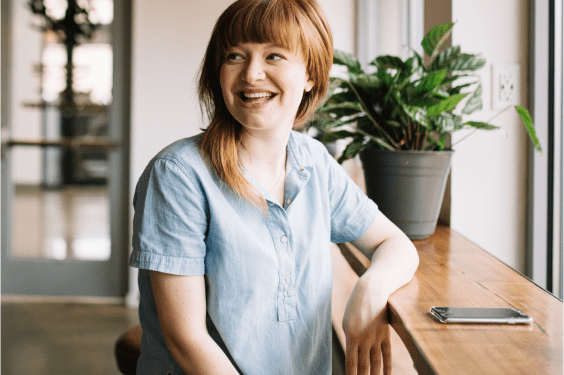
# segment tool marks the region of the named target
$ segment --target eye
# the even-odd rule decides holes
[[[283,56],[279,55],[281,54],[276,54],[275,53],[271,54],[266,58],[273,61],[278,61],[283,59]]]
[[[241,58],[243,57],[239,54],[235,53],[231,53],[227,55],[226,60],[231,61],[235,61],[243,59]]]

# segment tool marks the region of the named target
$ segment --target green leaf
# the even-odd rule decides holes
[[[447,74],[447,70],[441,70],[436,72],[435,72],[426,76],[421,79],[419,84],[416,87],[416,93],[418,94],[423,92],[427,92],[431,91],[437,87],[441,85]]]
[[[391,151],[395,151],[396,149],[383,139],[382,138],[374,137],[370,137],[370,143],[368,144],[375,144],[381,147],[379,148],[382,149],[389,150]]]
[[[447,49],[438,54],[436,58],[430,65],[428,68],[428,71],[434,71],[448,68],[452,61],[456,60],[460,54],[461,50],[460,46],[456,46]]]
[[[418,69],[418,63],[416,59],[412,56],[404,62],[404,67],[400,72],[400,78],[399,76],[400,81],[404,80],[407,78],[412,76],[414,72]]]
[[[444,99],[450,97],[448,96],[452,96],[448,93],[449,92],[439,88],[432,91],[432,94],[437,97],[440,98]]]
[[[331,92],[339,88],[344,88],[348,87],[348,83],[347,81],[340,78],[334,77],[330,77],[329,88],[328,90]]]
[[[377,89],[381,87],[382,85],[382,81],[377,77],[378,76],[361,74],[356,77],[356,78],[351,80],[351,81],[354,85],[366,90]]]
[[[460,54],[456,60],[452,61],[449,67],[449,70],[454,71],[474,71],[479,69],[483,67],[486,63],[485,59],[480,58],[476,55],[468,54]]]
[[[482,108],[482,99],[481,101],[482,88],[481,84],[479,84],[474,92],[469,98],[466,103],[462,111],[462,113],[466,114],[470,114],[476,111],[477,110],[481,110]]]
[[[363,142],[358,140],[354,140],[346,146],[344,150],[342,155],[339,157],[338,162],[341,163],[347,159],[351,159],[357,156],[359,153],[364,147]]]
[[[313,115],[310,120],[310,126],[311,126],[323,132],[328,131],[336,125],[337,121],[331,114],[321,112],[318,108]]]
[[[327,99],[327,103],[330,104],[335,104],[347,102],[354,101],[356,97],[352,92],[348,91],[344,91],[334,94],[333,94]]]
[[[421,44],[425,52],[433,59],[437,56],[441,47],[446,41],[451,34],[454,23],[448,23],[446,24],[438,25],[431,29],[428,33],[424,38]]]
[[[436,131],[440,133],[449,133],[453,131],[454,131],[455,126],[454,117],[452,114],[448,113],[441,113],[438,117],[433,120],[433,122],[436,128]]]
[[[348,109],[353,111],[352,113],[362,112],[363,109],[360,103],[356,102],[343,102],[345,103],[340,103],[332,104],[330,103],[326,104],[318,109],[319,111],[324,112],[332,112],[336,110],[343,109]]]
[[[441,135],[439,140],[436,139],[431,136],[427,136],[427,142],[433,146],[434,147],[428,147],[425,149],[430,150],[437,150],[442,151],[445,149],[446,139],[446,135],[442,134],[444,135]]]
[[[375,66],[381,69],[389,69],[404,70],[405,66],[404,62],[399,58],[395,56],[387,55],[383,55],[385,56],[380,56],[373,60],[370,64]]]
[[[429,127],[429,113],[423,108],[415,106],[410,106],[402,103],[402,107],[405,113],[410,118],[415,122],[420,124],[425,127]]]
[[[388,120],[387,122],[386,120],[386,125],[396,128],[397,128],[401,127],[401,123],[400,123],[397,121],[392,120]]]
[[[460,84],[462,85],[454,86],[450,87],[447,91],[449,95],[459,94],[461,90],[467,87],[471,86],[475,84],[475,82],[469,82],[471,83]]]
[[[339,130],[341,131],[336,131],[330,132],[323,136],[322,141],[324,143],[329,143],[337,141],[337,140],[352,137],[356,136],[355,135],[355,134],[349,131],[343,130]]]
[[[452,132],[460,130],[464,128],[462,117],[457,115],[453,115],[454,125]]]
[[[419,96],[414,98],[407,101],[406,102],[409,106],[420,107],[428,108],[439,103],[442,97],[437,97],[434,95],[432,96],[426,95],[424,96]]]
[[[394,76],[390,74],[384,69],[378,69],[375,73],[371,74],[375,76],[387,86],[391,86],[394,82]]]
[[[460,78],[471,76],[467,74],[461,74],[459,75],[452,75],[448,77],[446,77],[441,86],[443,87],[454,82]],[[475,82],[470,83],[470,84],[474,84]]]
[[[413,56],[414,56],[418,64],[415,67],[416,69],[420,67],[425,71],[427,70],[424,64],[424,61],[422,56],[416,51],[412,49]]]
[[[358,74],[362,74],[364,73],[361,68],[359,61],[353,55],[339,50],[334,50],[334,64],[347,66],[349,72]]]
[[[515,106],[515,108],[525,126],[527,132],[536,151],[543,152],[539,141],[536,135],[536,131],[535,131],[532,119],[528,111],[524,108],[520,106]]]
[[[498,127],[487,123],[481,122],[468,121],[462,125],[467,125],[477,129],[486,130],[495,130],[500,128]]]
[[[437,104],[432,106],[427,109],[428,114],[431,116],[439,115],[443,112],[448,112],[454,109],[460,101],[464,99],[468,94],[456,94],[446,99],[442,100]]]

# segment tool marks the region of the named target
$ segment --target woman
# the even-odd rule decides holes
[[[135,209],[133,247],[130,265],[139,268],[140,316],[143,333],[138,374],[331,374],[331,273],[330,242],[351,242],[373,260],[369,270],[357,283],[347,305],[343,324],[347,338],[346,359],[347,374],[377,374],[382,363],[387,374],[392,369],[386,307],[388,296],[411,279],[419,261],[415,250],[406,236],[381,213],[318,142],[291,129],[300,129],[327,91],[329,72],[332,62],[332,36],[326,19],[316,0],[240,0],[232,4],[217,21],[200,72],[199,95],[211,121],[203,134],[173,143],[153,158],[138,182],[134,199]]]

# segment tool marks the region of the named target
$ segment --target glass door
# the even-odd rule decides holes
[[[114,35],[123,21],[115,18],[113,0],[3,0],[2,65],[3,91],[2,113],[9,113],[2,120],[2,294],[65,296],[123,296],[125,291],[124,259],[127,254],[124,225],[123,204],[119,204],[127,185],[127,167],[123,161],[126,150],[123,146],[124,123],[116,113],[127,98],[112,84],[120,70],[114,67],[116,41],[123,42],[125,35]]]

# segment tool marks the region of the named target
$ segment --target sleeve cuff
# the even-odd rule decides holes
[[[186,258],[170,257],[152,253],[141,252],[135,249],[130,256],[129,266],[137,268],[150,270],[177,275],[194,276],[205,274],[205,265],[204,258]]]
[[[368,230],[375,220],[378,214],[378,208],[375,202],[374,203],[371,199],[367,199],[366,204],[363,211],[357,216],[359,219],[347,227],[351,228],[345,233],[336,236],[332,236],[331,241],[334,243],[340,243],[349,242],[357,239],[361,237]]]

